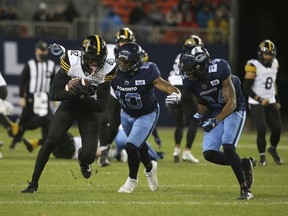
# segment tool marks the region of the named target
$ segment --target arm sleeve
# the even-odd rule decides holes
[[[254,79],[244,79],[243,85],[243,89],[246,95],[252,97],[253,99],[256,95],[256,93],[252,90],[253,82],[254,84]]]
[[[70,78],[63,69],[60,69],[56,74],[51,85],[49,94],[52,101],[60,101],[67,100],[71,98],[71,96],[69,92],[65,91],[65,86],[68,82],[70,79]]]

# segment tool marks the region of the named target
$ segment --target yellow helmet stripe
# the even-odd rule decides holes
[[[125,37],[127,40],[129,35],[128,34],[128,30],[126,29],[124,30],[125,36]]]
[[[95,35],[95,36],[97,43],[97,55],[99,55],[101,50],[100,39],[98,35]]]
[[[272,51],[272,45],[271,41],[268,41],[269,47],[269,51]]]

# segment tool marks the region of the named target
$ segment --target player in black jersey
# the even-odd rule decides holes
[[[65,134],[76,120],[77,121],[80,135],[82,140],[82,147],[78,151],[78,159],[82,174],[86,178],[90,178],[92,169],[91,166],[95,159],[98,142],[98,132],[99,126],[98,117],[99,113],[105,109],[110,91],[110,81],[115,75],[116,63],[111,58],[112,54],[108,52],[106,44],[100,35],[90,35],[83,40],[81,50],[67,50],[62,56],[60,62],[61,68],[57,73],[50,89],[50,96],[52,100],[62,101],[51,121],[48,137],[38,153],[31,181],[26,189],[22,190],[22,193],[35,193],[38,188],[38,181],[52,151],[57,143],[61,142]]]

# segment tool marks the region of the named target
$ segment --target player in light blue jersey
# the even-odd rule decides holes
[[[179,68],[183,78],[183,85],[197,97],[198,101],[198,112],[194,114],[194,118],[197,119],[198,123],[204,130],[204,137],[202,147],[204,158],[213,163],[221,165],[231,166],[240,186],[240,199],[249,200],[253,198],[250,188],[254,179],[253,170],[256,161],[253,157],[240,159],[236,151],[236,147],[242,131],[246,117],[246,105],[244,96],[241,90],[241,84],[239,78],[231,74],[231,70],[228,62],[222,59],[215,59],[211,60],[208,51],[202,46],[191,46],[181,53]],[[221,146],[224,151],[221,151]]]

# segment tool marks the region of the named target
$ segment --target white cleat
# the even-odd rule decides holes
[[[175,148],[173,154],[175,164],[176,163],[180,161],[180,150],[181,152],[180,148]]]
[[[126,181],[122,187],[118,190],[118,193],[129,193],[133,192],[133,191],[137,185],[138,184],[138,180],[134,179],[131,179],[129,176]]]
[[[182,159],[183,161],[187,161],[193,163],[199,163],[199,160],[193,156],[189,150],[188,151],[186,150],[183,151]]]
[[[144,171],[145,174],[147,178],[148,184],[150,188],[151,191],[156,191],[158,187],[157,171],[157,167],[158,163],[155,161],[151,161],[152,164],[152,168],[150,172],[148,172]]]

